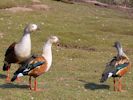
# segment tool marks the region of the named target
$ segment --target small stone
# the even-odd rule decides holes
[[[31,97],[31,100],[34,100],[34,97]]]

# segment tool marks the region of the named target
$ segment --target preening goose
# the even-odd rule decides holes
[[[39,27],[35,24],[30,24],[26,26],[24,30],[24,33],[20,41],[16,43],[17,42],[12,43],[6,51],[5,54],[3,69],[3,71],[7,71],[7,76],[6,80],[8,81],[10,80],[9,75],[9,70],[12,63],[20,63],[27,59],[31,56],[31,42],[30,33],[37,30],[38,28]]]
[[[120,43],[121,42],[116,41],[118,42],[115,42],[114,46],[117,50],[117,52],[118,52],[116,56],[114,57],[113,58],[107,65],[102,75],[100,82],[102,82],[106,81],[109,77],[113,77],[114,81],[113,79],[114,83],[114,91],[115,91],[117,90],[116,81],[116,77],[118,77],[118,92],[119,91],[121,92],[122,90],[121,77],[125,75],[128,71],[131,66],[131,62],[130,62],[128,57],[127,56],[123,51],[122,46]]]
[[[31,77],[34,77],[35,78],[34,83],[34,91],[37,91],[38,90],[37,85],[36,77],[37,77],[46,72],[50,69],[52,62],[52,52],[51,48],[53,43],[58,43],[59,40],[58,37],[54,36],[50,36],[45,44],[44,44],[43,48],[43,52],[41,56],[33,57],[32,58],[32,59],[27,62],[20,68],[16,71],[12,79],[10,80],[13,81],[18,77],[24,76],[26,75],[30,76],[29,79],[30,90],[31,88],[32,90],[31,81]]]

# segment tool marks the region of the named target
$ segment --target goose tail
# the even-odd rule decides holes
[[[18,77],[20,77],[24,76],[23,73],[19,73],[19,74],[13,76],[11,80],[11,82],[15,81]]]

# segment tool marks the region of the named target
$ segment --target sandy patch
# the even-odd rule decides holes
[[[47,5],[41,4],[34,4],[30,6],[31,9],[36,10],[49,10],[51,8]]]
[[[21,6],[13,7],[9,8],[1,9],[2,10],[8,11],[13,13],[20,12],[28,12],[37,10],[40,11],[46,11],[50,9],[50,7],[48,5],[36,3],[32,3],[34,4],[26,6]],[[34,0],[34,2],[35,2],[35,1]],[[36,2],[37,2],[37,1],[36,0]],[[38,0],[38,2],[39,2],[39,1]]]
[[[36,3],[41,3],[41,1],[39,0],[32,0],[33,3],[38,4]]]
[[[5,33],[0,32],[0,38],[3,38],[3,34]]]
[[[11,8],[7,8],[3,10],[9,11],[14,13],[19,12],[20,12],[33,11],[33,9],[24,7],[13,7]]]

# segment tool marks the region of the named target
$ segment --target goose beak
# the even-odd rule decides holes
[[[56,44],[57,47],[61,46],[60,45],[59,39]]]
[[[56,44],[57,47],[61,46],[60,45],[60,40],[58,39],[55,44]]]

